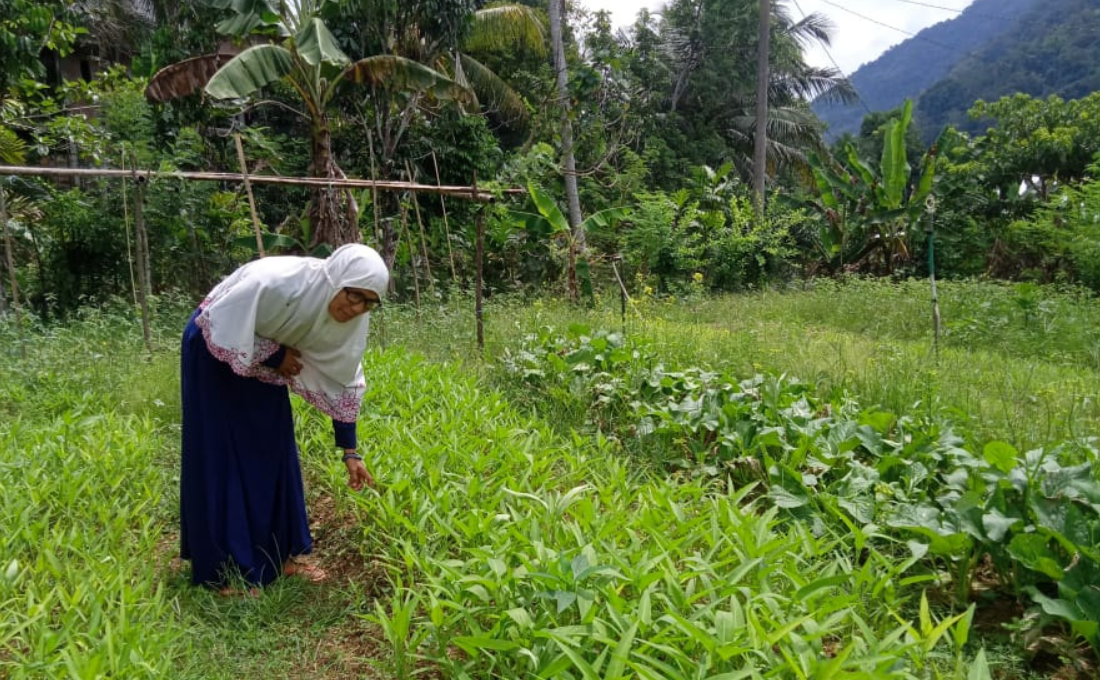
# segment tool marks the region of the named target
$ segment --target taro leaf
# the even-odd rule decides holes
[[[1037,534],[1018,534],[1014,536],[1008,546],[1007,551],[1011,557],[1027,568],[1045,575],[1056,581],[1061,580],[1065,573],[1057,555],[1050,548],[1048,539]]]
[[[885,523],[889,526],[909,531],[927,540],[929,550],[932,554],[955,558],[969,555],[972,545],[972,539],[966,534],[944,526],[941,522],[941,514],[938,509],[925,505],[899,505],[895,510],[894,515]]]
[[[1092,478],[1093,463],[1085,463],[1080,465],[1069,467],[1062,467],[1058,465],[1050,466],[1044,465],[1044,471],[1041,477],[1041,487],[1043,494],[1049,497],[1062,496],[1070,498],[1086,498],[1092,505],[1100,501],[1100,487]]]
[[[1030,593],[1034,601],[1039,604],[1045,613],[1051,616],[1070,622],[1084,619],[1085,615],[1075,603],[1067,601],[1061,598],[1055,599],[1044,595],[1036,589],[1032,587],[1026,588]]]
[[[770,489],[767,496],[772,499],[776,506],[785,509],[793,509],[805,506],[809,503],[809,496],[803,491],[793,492],[785,488],[776,486]]]
[[[982,515],[982,523],[985,535],[990,541],[1001,543],[1013,525],[1020,521],[1018,518],[1008,517],[1002,514],[999,510],[995,509]]]
[[[1080,552],[1095,557],[1100,530],[1100,524],[1090,506],[1080,501],[1068,501],[1064,499],[1036,498],[1031,502],[1039,527],[1052,533],[1069,552]]]
[[[1060,594],[1077,597],[1088,591],[1096,591],[1100,586],[1100,564],[1087,557],[1078,556],[1076,563],[1066,570],[1065,577],[1059,586]],[[1096,620],[1100,620],[1100,608],[1091,609]]]
[[[1019,454],[1016,448],[1004,441],[993,441],[986,444],[983,449],[983,456],[986,462],[995,467],[1006,474],[1012,471],[1017,465],[1019,461]]]
[[[897,415],[893,413],[885,411],[870,410],[861,413],[858,419],[860,424],[869,427],[880,434],[885,435],[891,431],[897,421]]]
[[[874,521],[875,513],[875,504],[873,498],[865,495],[838,499],[837,504],[851,515],[855,519],[863,524],[868,524]]]

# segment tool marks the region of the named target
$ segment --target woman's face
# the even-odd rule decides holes
[[[346,322],[372,310],[382,303],[376,293],[370,290],[355,288],[342,288],[330,302],[328,306],[329,313],[337,322],[342,323]]]

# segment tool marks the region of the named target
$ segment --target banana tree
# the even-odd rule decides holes
[[[570,223],[551,195],[533,183],[528,183],[528,190],[538,213],[512,211],[513,217],[523,223],[528,233],[547,233],[553,238],[564,240],[568,255],[568,288],[571,299],[577,300],[581,294],[591,304],[594,300],[594,292],[591,279],[589,260],[586,255],[577,249],[578,233],[583,237],[592,228],[609,228],[616,222],[629,216],[629,209],[622,207],[610,208],[591,214],[580,223],[576,229],[571,228]]]
[[[905,136],[912,119],[912,102],[906,101],[899,118],[893,118],[885,125],[883,151],[878,167],[873,167],[860,158],[855,146],[849,142],[843,147],[844,159],[825,159],[813,154],[810,159],[816,197],[806,202],[824,218],[814,241],[825,268],[835,273],[851,267],[876,270],[890,275],[896,266],[910,259],[908,237],[925,207],[925,199],[931,193],[937,158],[942,149],[943,136],[923,155],[919,178],[915,186],[909,187],[911,168],[907,158]]]
[[[470,103],[475,101],[471,92],[443,74],[415,61],[391,54],[372,56],[354,62],[343,52],[320,14],[329,0],[302,0],[273,4],[268,0],[207,0],[212,6],[233,10],[236,14],[219,25],[218,32],[239,38],[267,36],[269,41],[251,46],[228,60],[225,53],[193,58],[161,69],[150,81],[146,96],[159,102],[193,93],[200,87],[214,99],[244,99],[269,84],[281,82],[289,86],[299,98],[310,127],[311,151],[310,176],[334,179],[344,177],[334,158],[329,108],[340,87],[348,83],[413,93],[414,97]],[[357,206],[350,191],[318,188],[311,189],[310,219],[313,247],[320,243],[335,245],[360,241]]]

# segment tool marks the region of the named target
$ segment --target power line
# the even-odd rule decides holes
[[[892,0],[900,3],[923,7],[945,11],[960,15],[966,11],[972,16],[979,18],[985,18],[1008,22],[1015,22],[1019,17],[1013,18],[1004,16],[972,12],[969,7],[960,9],[922,2],[915,0]]]
[[[880,26],[929,43],[954,52],[967,56],[972,56],[973,53],[962,50],[955,47],[885,23],[854,11],[830,0],[820,0],[825,4],[829,5],[862,19]]]
[[[852,83],[850,78],[846,73],[839,65],[831,53],[826,45],[822,43],[818,43],[840,75],[845,78],[848,82],[856,96],[858,102],[869,115],[872,111]],[[804,20],[809,18],[799,4],[797,0],[792,1],[802,16]]]

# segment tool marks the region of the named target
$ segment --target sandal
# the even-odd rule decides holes
[[[284,566],[283,574],[286,576],[300,576],[313,583],[318,583],[327,579],[328,575],[323,569],[315,565],[292,558]]]

